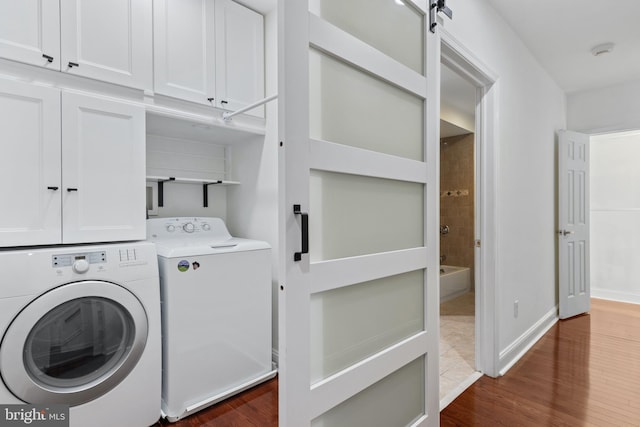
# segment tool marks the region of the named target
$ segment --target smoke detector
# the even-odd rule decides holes
[[[595,46],[591,49],[591,53],[595,56],[600,56],[604,54],[612,52],[612,51],[614,47],[614,43],[606,43]]]

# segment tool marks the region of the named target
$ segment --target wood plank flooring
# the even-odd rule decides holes
[[[558,322],[505,376],[497,379],[483,377],[462,394],[441,413],[441,426],[524,426],[640,426],[640,305],[622,303],[593,299],[592,308],[589,314]]]
[[[160,426],[193,427],[278,427],[278,382],[277,377],[230,398],[209,408],[196,413],[175,423],[170,423],[164,420],[156,425]]]
[[[482,377],[446,408],[441,414],[442,427],[501,426],[517,427],[562,426],[640,426],[640,305],[620,303],[593,299],[590,314],[558,322],[505,376],[497,379]],[[178,427],[277,427],[277,379],[273,379],[246,392],[173,424],[162,422],[162,426],[171,425]]]

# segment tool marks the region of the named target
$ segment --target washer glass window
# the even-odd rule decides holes
[[[92,382],[113,370],[129,354],[135,335],[135,324],[130,314],[123,306],[112,300],[100,297],[84,297],[68,301],[52,309],[37,322],[27,337],[24,348],[24,364],[27,373],[35,383],[45,387],[66,388],[79,386]]]

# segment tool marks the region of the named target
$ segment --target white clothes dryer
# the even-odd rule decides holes
[[[0,377],[0,404],[69,405],[69,422],[71,427],[102,426],[124,426],[139,427],[152,425],[160,418],[161,354],[159,281],[155,246],[146,242],[133,243],[10,249],[0,251]]]
[[[162,410],[167,419],[173,422],[275,376],[277,372],[272,367],[271,306],[271,248],[266,242],[232,237],[221,218],[154,218],[147,221],[147,238],[156,243],[160,270],[163,342],[163,367]]]

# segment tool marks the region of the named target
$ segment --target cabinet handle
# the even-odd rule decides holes
[[[307,254],[309,251],[309,236],[308,217],[308,213],[301,211],[301,206],[296,203],[293,207],[294,215],[301,215],[301,227],[302,231],[301,242],[301,252],[294,252],[294,261],[301,261],[302,257],[302,254]]]
[[[221,102],[221,104],[226,104],[229,102],[224,100],[223,100],[219,102]]]
[[[210,102],[213,102],[215,98],[211,97],[206,99]]]
[[[49,190],[56,191],[60,188],[56,186],[50,186],[46,188]]]
[[[69,62],[68,65],[69,68],[75,67],[79,67],[79,64],[74,62]]]
[[[54,59],[53,57],[45,54],[43,54],[42,57],[46,59],[50,63],[52,63]]]
[[[67,188],[67,192],[77,192],[78,190],[78,188]]]

